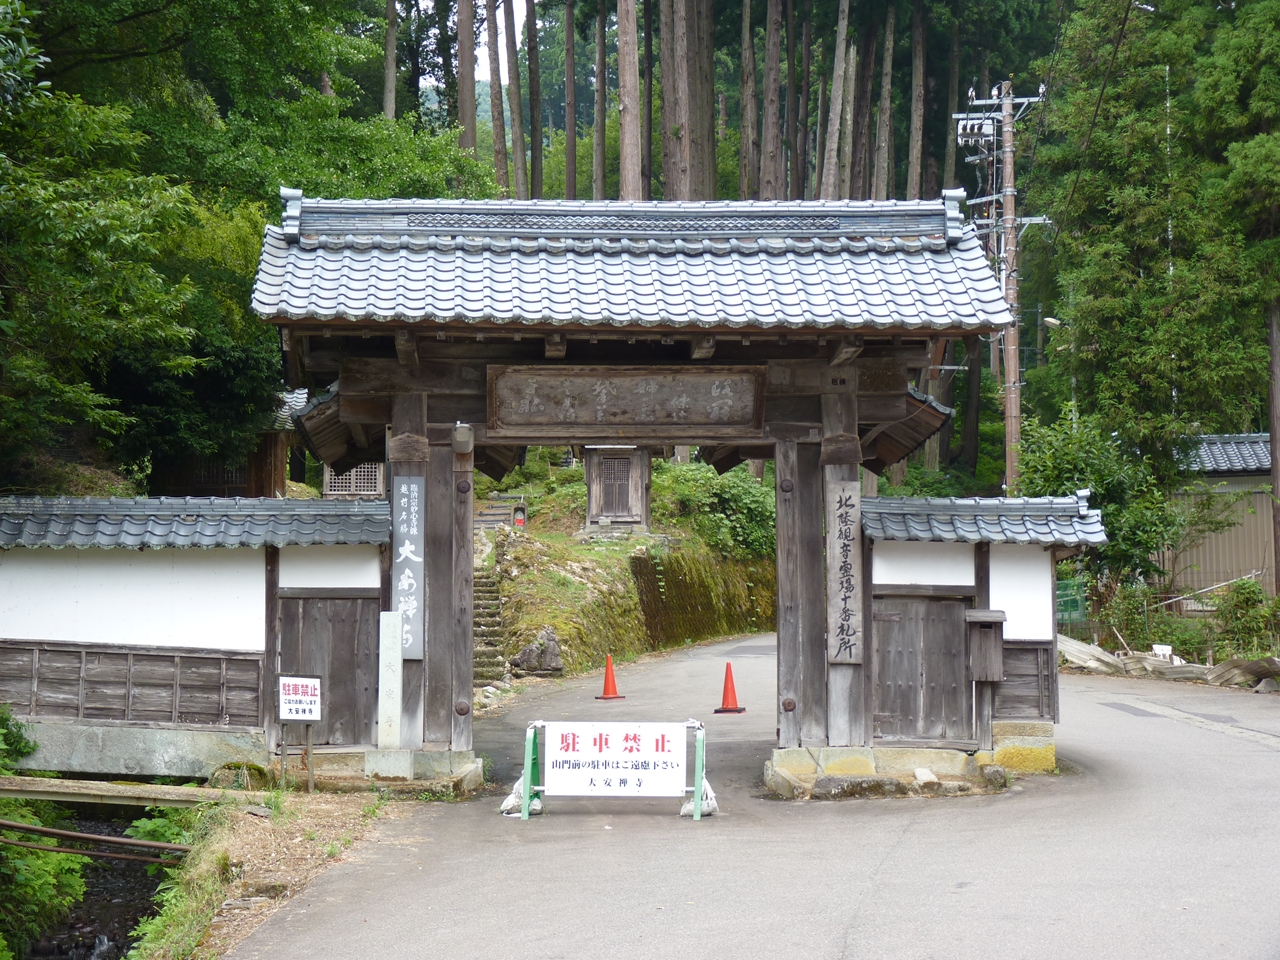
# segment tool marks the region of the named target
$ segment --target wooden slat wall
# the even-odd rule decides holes
[[[112,720],[200,725],[261,725],[262,655],[193,650],[163,650],[152,647],[99,647],[81,644],[0,639],[0,700],[21,716]]]
[[[1053,641],[1035,642],[1022,641],[1015,643],[1006,642],[1004,649],[1004,680],[995,685],[994,719],[1029,719],[1053,722],[1057,714],[1057,676]]]

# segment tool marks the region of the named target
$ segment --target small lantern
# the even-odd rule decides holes
[[[1003,624],[1007,617],[1002,610],[966,610],[965,619],[969,635],[969,657],[972,679],[977,682],[999,682],[1004,679],[1003,662]]]
[[[471,454],[474,449],[475,432],[472,426],[459,421],[453,429],[451,440],[453,452],[460,455]]]
[[[516,504],[513,508],[513,523],[516,528],[523,528],[526,526],[527,514],[527,506],[522,502]]]

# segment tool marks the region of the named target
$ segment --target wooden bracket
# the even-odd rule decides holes
[[[860,441],[856,434],[846,434],[842,433],[825,436],[822,440],[820,462],[822,466],[847,465],[853,465],[860,464],[863,459],[863,454]]]
[[[564,359],[566,355],[567,345],[567,339],[564,333],[550,333],[545,336],[545,357],[548,359]]]
[[[706,360],[711,358],[714,354],[716,346],[716,341],[714,336],[710,335],[698,335],[693,337],[691,344],[691,360]]]
[[[833,340],[832,344],[830,365],[837,366],[850,363],[861,354],[864,348],[863,339],[859,337],[844,337]]]
[[[419,362],[416,332],[408,330],[397,330],[395,336],[395,345],[398,359],[402,365],[411,366],[416,366]]]
[[[390,437],[387,446],[387,459],[393,461],[425,461],[429,459],[429,445],[426,437],[405,433]]]

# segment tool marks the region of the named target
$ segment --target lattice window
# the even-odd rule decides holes
[[[243,486],[246,482],[247,464],[244,462],[229,464],[219,459],[204,457],[196,457],[194,465],[194,484],[201,487],[212,486]]]
[[[336,473],[326,464],[324,472],[324,488],[323,493],[325,497],[368,497],[379,498],[385,495],[384,463],[365,463],[356,466],[344,473]]]
[[[609,516],[624,516],[630,514],[630,499],[629,495],[631,458],[604,457],[601,461],[601,472],[602,514]]]

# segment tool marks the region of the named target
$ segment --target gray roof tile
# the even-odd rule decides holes
[[[1011,543],[1049,545],[1094,546],[1107,542],[1100,511],[1088,509],[1088,491],[1082,491],[1075,497],[1033,498],[909,498],[867,497],[862,503],[864,533],[873,540],[914,540],[918,541]]]
[[[140,499],[0,498],[0,549],[15,547],[141,548],[241,547],[386,543],[389,539],[389,509],[385,500],[300,500],[192,497]]]
[[[417,320],[673,327],[691,326],[848,328],[971,329],[1007,325],[1012,319],[973,228],[962,223],[957,199],[909,202],[598,203],[392,200],[362,201],[303,199],[298,191],[281,191],[287,202],[282,228],[268,226],[252,301],[263,318]]]
[[[1204,435],[1198,438],[1197,446],[1192,450],[1190,466],[1194,472],[1212,474],[1268,474],[1271,469],[1270,433]]]

